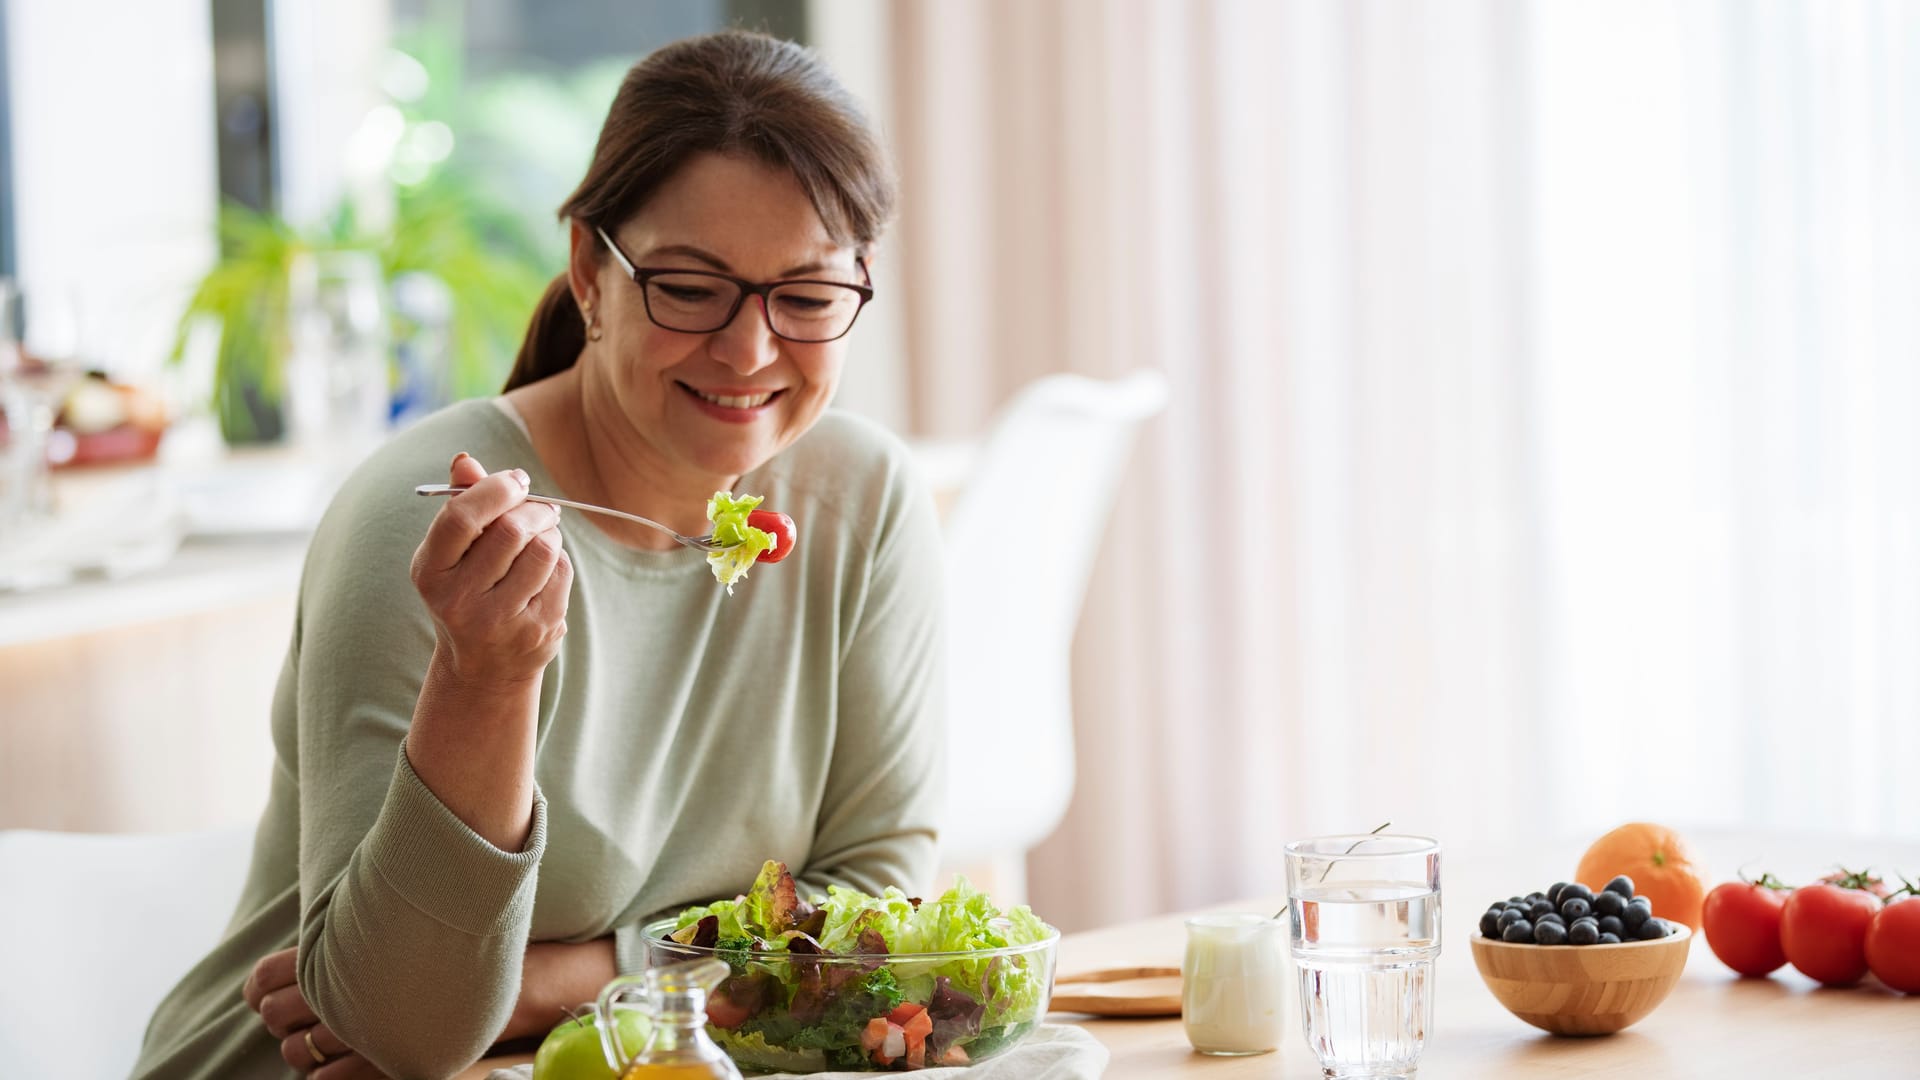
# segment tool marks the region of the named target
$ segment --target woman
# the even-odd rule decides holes
[[[638,930],[650,915],[743,890],[768,857],[802,868],[804,886],[917,887],[932,873],[941,613],[934,515],[898,443],[867,423],[828,413],[877,238],[892,208],[891,174],[854,104],[804,50],[765,36],[732,32],[676,43],[633,68],[612,105],[586,178],[560,211],[571,224],[571,262],[542,300],[502,398],[457,404],[396,436],[343,485],[311,543],[291,645],[273,706],[276,767],[243,898],[225,939],[169,996],[151,1022],[137,1076],[444,1076],[462,1069],[499,1041],[541,1034],[617,972],[644,965]],[[648,529],[526,501],[529,490],[625,509],[699,535],[714,490],[759,493],[798,521],[802,538],[785,562],[757,567],[728,597],[702,558]],[[430,502],[411,491],[443,473],[470,492]]]

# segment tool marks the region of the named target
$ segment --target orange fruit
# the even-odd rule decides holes
[[[1648,823],[1630,823],[1612,830],[1594,842],[1580,859],[1574,879],[1598,892],[1614,877],[1624,874],[1633,880],[1636,896],[1645,895],[1652,903],[1653,915],[1698,931],[1707,884],[1689,848],[1677,833],[1665,827]]]

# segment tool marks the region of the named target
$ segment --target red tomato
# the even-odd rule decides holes
[[[1865,951],[1869,966],[1879,980],[1892,989],[1911,994],[1920,993],[1920,897],[1909,897],[1886,906],[1875,916],[1866,936]]]
[[[1741,881],[1722,883],[1706,896],[1702,911],[1702,928],[1715,955],[1731,969],[1745,976],[1765,976],[1785,964],[1788,958],[1781,944],[1782,913],[1788,896],[1787,891]]]
[[[1828,986],[1850,985],[1858,981],[1869,971],[1865,953],[1866,936],[1880,902],[1869,893],[1828,884],[1818,884],[1799,889],[1785,902],[1781,927],[1781,942],[1787,958],[1797,970]]]
[[[755,509],[748,514],[748,522],[750,526],[772,534],[776,542],[773,548],[758,555],[756,562],[776,563],[786,558],[797,542],[797,529],[791,517],[785,514],[767,510]]]
[[[735,1003],[723,992],[716,990],[707,999],[707,1014],[709,1022],[718,1027],[729,1030],[738,1029],[750,1015],[750,1009]]]

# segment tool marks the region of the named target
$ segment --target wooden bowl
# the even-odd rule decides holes
[[[1558,1035],[1602,1035],[1620,1031],[1648,1015],[1667,997],[1684,969],[1693,932],[1683,925],[1675,924],[1675,933],[1663,939],[1590,946],[1546,946],[1495,941],[1475,933],[1471,940],[1475,963],[1485,983],[1505,1008],[1527,1023]]]

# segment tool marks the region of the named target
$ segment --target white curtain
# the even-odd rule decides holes
[[[1588,827],[1649,813],[1719,824],[1920,833],[1920,792],[1912,782],[1920,738],[1920,212],[1920,7],[1901,2],[1729,2],[1540,7],[1536,26],[1538,145],[1542,468],[1550,595],[1549,714],[1553,720],[1557,818]],[[1642,740],[1594,740],[1589,733],[1626,720],[1642,731]]]
[[[934,436],[970,432],[1021,383],[1049,371],[1166,370],[1175,402],[1145,441],[1100,554],[1074,660],[1080,780],[1067,823],[1030,861],[1035,907],[1069,927],[1279,890],[1285,838],[1393,823],[1469,848],[1592,833],[1626,820],[1920,831],[1920,793],[1895,773],[1919,754],[1920,583],[1913,567],[1915,366],[1916,33],[1920,10],[1895,4],[1562,5],[1231,0],[914,0],[895,6],[893,139],[907,184],[902,228],[916,428]]]

